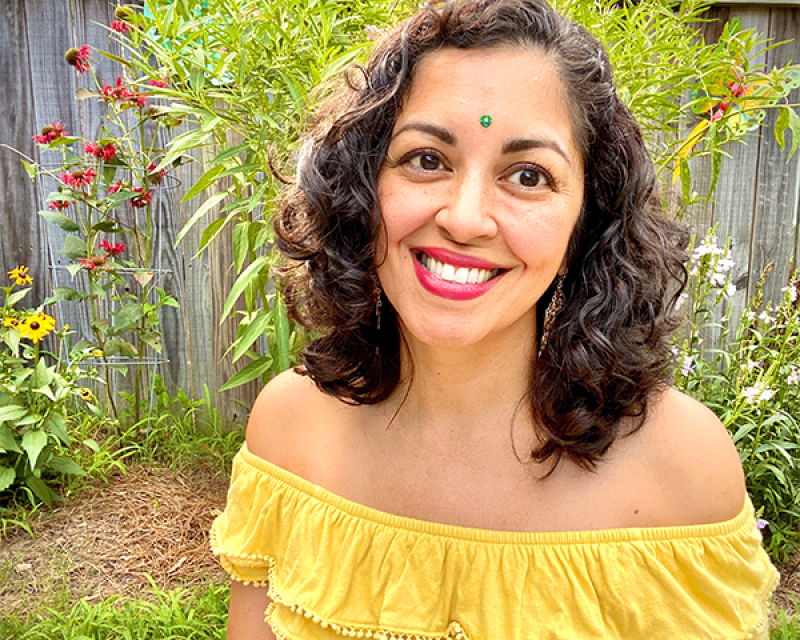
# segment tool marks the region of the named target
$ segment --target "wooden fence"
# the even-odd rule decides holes
[[[92,138],[96,132],[102,106],[91,100],[76,102],[72,96],[82,81],[63,60],[66,49],[86,43],[96,49],[113,50],[106,27],[113,19],[114,6],[107,0],[1,0],[0,19],[0,142],[39,160],[31,135],[52,121],[62,121],[70,133]],[[162,285],[180,304],[180,310],[166,309],[162,321],[165,363],[157,367],[171,391],[182,388],[193,398],[202,397],[207,384],[218,409],[227,419],[242,420],[258,389],[254,383],[219,395],[215,390],[236,370],[224,353],[234,336],[234,322],[218,323],[222,306],[235,278],[229,238],[224,237],[200,258],[195,257],[200,232],[190,233],[177,249],[174,245],[179,229],[200,204],[200,196],[182,204],[182,196],[203,172],[202,158],[177,170],[180,187],[160,190],[154,202],[158,227],[157,242],[161,249]],[[763,136],[731,150],[733,156],[724,163],[715,202],[690,212],[691,224],[700,233],[718,222],[720,241],[732,237],[737,280],[749,296],[763,266],[772,261],[776,269],[767,286],[767,294],[775,299],[785,285],[800,244],[797,221],[800,174],[797,155],[789,164],[771,134],[773,114],[768,114]],[[53,185],[32,184],[18,156],[5,148],[0,148],[0,182],[2,229],[0,236],[0,269],[5,272],[26,263],[36,280],[32,303],[41,303],[55,286],[67,284],[69,276],[62,267],[65,258],[58,253],[64,238],[36,215]],[[717,39],[725,20],[738,16],[744,26],[781,42],[800,36],[800,7],[751,4],[716,6],[707,16],[715,20],[702,25],[708,42]],[[763,63],[769,67],[800,60],[800,42],[793,42],[766,53]],[[61,322],[68,322],[80,332],[87,332],[88,316],[76,303],[64,303],[59,311]],[[115,64],[96,54],[93,59],[99,80],[111,84],[116,78]],[[699,191],[708,177],[702,166],[693,168]],[[219,207],[208,212],[209,221],[219,214]],[[800,90],[791,95],[792,102],[800,102]]]

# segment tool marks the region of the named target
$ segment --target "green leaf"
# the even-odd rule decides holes
[[[7,298],[6,307],[12,307],[24,298],[31,289],[32,288],[28,287],[17,291],[13,293]]]
[[[74,461],[68,458],[61,456],[53,456],[48,463],[48,467],[60,473],[83,476],[87,475],[84,469]]]
[[[30,163],[22,161],[26,171],[30,179],[33,180],[35,179],[38,171],[38,167],[36,163]]]
[[[111,339],[106,342],[104,351],[106,356],[109,357],[120,355],[132,358],[138,356],[138,351],[134,345],[124,339],[116,337]]]
[[[130,62],[124,59],[109,52],[101,50],[98,50],[99,53],[105,57],[122,65],[128,68],[132,67],[131,66]]]
[[[790,150],[789,157],[787,161],[791,159],[797,150],[800,143],[800,117],[794,109],[789,109],[789,127],[792,132],[792,144]]]
[[[63,286],[53,288],[53,295],[45,300],[44,304],[47,305],[62,301],[81,301],[88,298],[88,293],[74,289],[70,287]]]
[[[39,211],[39,215],[50,223],[69,233],[80,232],[81,230],[80,226],[73,220],[64,214],[57,211],[44,210]]]
[[[16,438],[13,432],[4,424],[0,426],[0,448],[9,451],[17,453],[21,452]]]
[[[147,344],[158,353],[162,353],[162,336],[160,332],[154,331],[147,331],[139,334],[139,338],[143,343]]]
[[[47,386],[52,382],[54,375],[52,369],[48,367],[44,358],[40,358],[35,367],[31,382],[33,388],[38,389]]]
[[[272,358],[269,356],[265,356],[250,363],[230,378],[219,390],[224,391],[243,385],[259,377],[272,366]]]
[[[214,166],[228,159],[238,155],[240,153],[250,151],[250,144],[246,142],[244,143],[228,149],[221,152],[210,161],[209,166]]]
[[[0,423],[8,421],[15,422],[23,417],[27,413],[27,409],[18,405],[10,404],[0,408]]]
[[[20,335],[18,330],[9,329],[4,335],[4,340],[10,349],[14,357],[18,357],[19,353]]]
[[[214,183],[221,173],[225,172],[225,167],[220,165],[221,166],[215,166],[205,172],[191,188],[187,192],[182,199],[181,202],[186,202],[203,191]]]
[[[691,175],[688,162],[685,158],[680,158],[680,176],[682,192],[683,201],[688,203],[691,199]]]
[[[10,487],[13,483],[16,477],[15,469],[3,466],[0,466],[0,492],[4,491]]]
[[[125,232],[125,229],[119,227],[114,220],[102,220],[92,226],[91,228],[93,232],[118,233]]]
[[[66,420],[63,414],[56,412],[52,412],[44,423],[42,428],[50,432],[66,446],[70,446],[71,440],[67,430]]]
[[[68,264],[70,265],[66,265],[66,269],[72,278],[74,279],[75,275],[83,268],[80,264]]]
[[[269,269],[271,265],[267,256],[260,256],[249,265],[241,274],[237,279],[233,286],[223,309],[220,324],[226,320],[237,301],[248,285],[254,280],[260,276],[265,269]]]
[[[791,108],[783,106],[778,109],[778,116],[775,123],[774,130],[774,135],[776,140],[782,149],[785,149],[785,132],[789,125],[789,112],[792,111]]]
[[[35,495],[45,503],[48,507],[52,506],[53,499],[57,497],[41,479],[31,474],[25,476],[24,481],[27,486],[33,491]]]
[[[22,447],[28,456],[31,471],[35,470],[38,459],[42,451],[47,444],[48,440],[48,436],[46,432],[42,430],[29,430],[22,436]]]
[[[64,246],[58,253],[63,254],[72,259],[77,260],[81,258],[85,258],[87,254],[86,245],[80,238],[74,235],[67,235],[64,240]]]
[[[213,222],[203,230],[198,247],[198,254],[204,251],[207,247],[221,232],[228,221],[228,217],[223,217]]]
[[[139,321],[144,314],[144,308],[142,304],[135,303],[131,303],[123,306],[115,316],[113,326],[113,333],[119,333],[131,327]]]
[[[205,84],[205,74],[206,70],[205,53],[201,47],[197,47],[194,54],[192,70],[190,76],[190,87],[196,92],[201,92]]]
[[[100,447],[98,443],[94,439],[88,438],[84,440],[81,443],[90,449],[95,453],[99,453]]]
[[[290,327],[287,312],[282,294],[276,291],[275,304],[274,302],[273,312],[275,324],[275,344],[277,363],[277,374],[290,368]]]
[[[232,236],[233,255],[235,268],[237,272],[241,271],[248,254],[249,248],[249,230],[251,223],[247,221],[237,223],[233,229]]]
[[[254,342],[265,332],[271,321],[272,317],[272,312],[267,309],[262,309],[252,318],[245,331],[241,337],[235,341],[234,346],[233,361],[236,362],[243,356]]]
[[[205,213],[229,195],[229,190],[225,190],[214,195],[204,202],[199,209],[195,212],[187,223],[183,227],[179,233],[175,243],[176,247]]]

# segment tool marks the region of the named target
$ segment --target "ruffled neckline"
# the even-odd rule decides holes
[[[748,495],[739,514],[730,520],[717,523],[655,527],[616,528],[581,531],[525,532],[486,529],[447,524],[394,514],[352,501],[307,480],[250,452],[245,443],[238,455],[241,461],[302,493],[324,505],[371,524],[419,534],[478,543],[530,546],[586,545],[624,543],[635,541],[674,541],[692,539],[706,539],[728,535],[745,527],[751,527],[754,519],[754,510]]]

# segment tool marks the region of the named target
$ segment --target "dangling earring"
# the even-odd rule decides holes
[[[376,326],[377,331],[379,332],[381,327],[382,296],[382,288],[379,280],[377,274],[374,273],[373,276],[375,287],[375,304]]]
[[[565,275],[559,275],[555,290],[545,312],[542,334],[538,353],[538,357],[540,357],[547,345],[548,339],[554,324],[556,316],[561,312],[565,302],[565,298],[563,290],[563,284],[565,279]]]

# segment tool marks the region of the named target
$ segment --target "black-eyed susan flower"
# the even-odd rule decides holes
[[[10,279],[14,281],[18,285],[22,285],[29,284],[33,282],[32,278],[28,274],[28,266],[18,266],[13,270],[8,273]]]
[[[17,329],[19,327],[20,323],[18,319],[13,317],[3,317],[3,326]]]
[[[55,327],[55,320],[43,312],[38,312],[26,318],[19,326],[19,330],[22,337],[30,340],[36,344],[43,338],[53,331]]]
[[[92,390],[86,387],[84,387],[79,390],[79,394],[81,398],[87,401],[92,400],[94,396]]]

